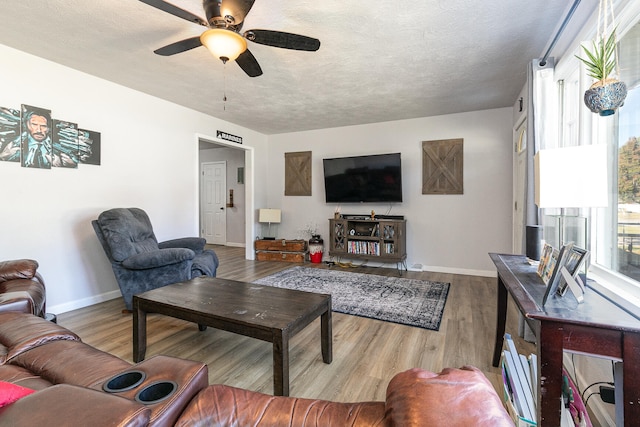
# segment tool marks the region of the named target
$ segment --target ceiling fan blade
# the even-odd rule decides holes
[[[207,22],[200,17],[190,12],[180,8],[170,3],[166,2],[162,0],[139,0],[142,2],[163,11],[186,20],[192,22],[196,23],[203,26],[208,26]]]
[[[153,52],[157,54],[163,56],[168,56],[172,55],[193,49],[202,45],[199,35],[191,38],[185,39],[168,45],[158,49]]]
[[[251,52],[247,48],[243,53],[239,55],[237,59],[235,60],[238,64],[248,76],[253,77],[259,76],[263,74],[261,68],[256,59]]]
[[[317,39],[301,35],[277,31],[256,29],[245,31],[244,37],[253,42],[265,45],[282,48],[289,49],[307,51],[317,51],[320,46],[320,41]]]

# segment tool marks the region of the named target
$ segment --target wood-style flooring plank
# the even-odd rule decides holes
[[[333,363],[323,364],[320,348],[320,323],[318,319],[291,339],[290,346],[290,391],[292,396],[350,402],[357,401],[384,400],[388,381],[397,373],[415,366],[437,372],[448,366],[474,365],[483,370],[502,397],[500,370],[491,366],[491,362],[496,316],[496,279],[431,272],[405,272],[403,277],[452,283],[439,332],[338,313],[333,313]],[[193,323],[156,314],[148,314],[147,357],[160,354],[201,361],[209,365],[209,383],[221,383],[267,393],[273,393],[272,344],[211,328],[201,333]],[[120,298],[58,315],[58,323],[77,333],[88,344],[132,362],[132,315],[121,313],[125,305]],[[212,246],[220,258],[218,277],[249,282],[297,265],[285,262],[249,261],[244,259],[245,248]],[[398,270],[363,266],[343,270],[368,274],[398,276]],[[508,314],[507,331],[516,337],[518,324],[516,311],[512,306]],[[305,263],[305,267],[328,268],[325,264]],[[533,345],[519,341],[524,347],[523,352],[533,351]]]

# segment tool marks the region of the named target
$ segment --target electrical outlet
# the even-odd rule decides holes
[[[600,394],[602,401],[606,403],[615,404],[615,388],[611,386],[600,386]]]

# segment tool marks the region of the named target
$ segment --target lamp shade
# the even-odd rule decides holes
[[[259,217],[258,221],[261,223],[281,223],[281,209],[259,209]]]
[[[221,59],[224,63],[228,60],[234,60],[247,49],[247,41],[239,34],[230,30],[218,28],[213,28],[204,32],[200,37],[202,43],[215,57]]]
[[[535,203],[540,208],[573,208],[604,207],[608,206],[608,198],[607,145],[590,145],[541,150],[534,156],[535,180]]]

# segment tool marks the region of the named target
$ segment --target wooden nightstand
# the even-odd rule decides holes
[[[259,261],[275,261],[296,262],[300,263],[305,262],[307,250],[307,242],[304,240],[291,240],[281,239],[279,240],[256,240],[255,243],[256,259]]]

